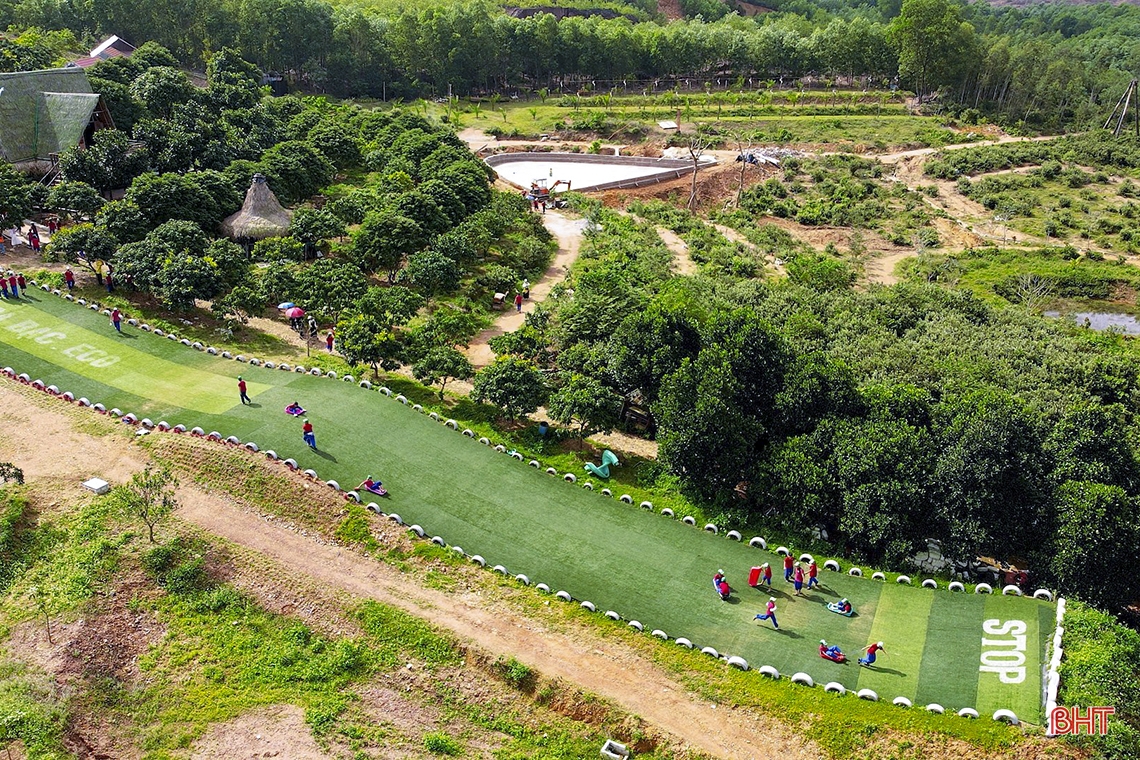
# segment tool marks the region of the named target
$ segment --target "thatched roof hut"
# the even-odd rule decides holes
[[[272,237],[282,237],[288,234],[292,213],[283,207],[269,187],[264,176],[260,174],[255,174],[242,206],[238,212],[226,218],[222,224],[222,230],[228,237],[239,240],[259,240]]]

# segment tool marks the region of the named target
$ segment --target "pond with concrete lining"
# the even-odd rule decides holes
[[[684,176],[693,171],[692,161],[685,159],[655,158],[564,153],[527,152],[523,153],[503,153],[488,157],[486,161],[503,179],[527,191],[535,181],[544,181],[553,189],[555,182],[569,183],[569,189],[582,192],[639,187]]]

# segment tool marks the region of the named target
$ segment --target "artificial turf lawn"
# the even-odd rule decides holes
[[[885,700],[904,695],[919,705],[937,701],[949,709],[974,706],[983,715],[999,708],[1013,709],[1024,721],[1040,722],[1041,667],[1045,641],[1052,632],[1053,606],[1028,598],[978,596],[900,586],[823,571],[823,587],[797,599],[783,578],[780,557],[576,487],[483,446],[382,395],[343,382],[239,364],[184,347],[177,342],[125,327],[126,337],[116,335],[104,316],[35,290],[32,301],[0,302],[0,363],[81,396],[152,419],[200,427],[255,442],[350,489],[368,475],[379,477],[392,494],[383,507],[472,554],[572,594],[656,630],[747,659],[753,667],[768,663],[787,675],[802,670],[819,683],[837,681],[849,688],[872,688]],[[979,673],[984,620],[1023,620],[1027,626],[1023,682],[1003,684],[996,673]],[[770,594],[745,585],[749,566],[771,562],[781,630],[752,620]],[[282,411],[292,400],[301,402],[314,426],[319,451],[311,451],[301,440],[301,422]],[[820,638],[841,646],[851,660],[841,666],[818,657]],[[863,646],[880,639],[886,648],[873,669],[855,663]],[[735,593],[724,603],[712,590],[712,574],[725,568]],[[99,367],[75,358],[85,353],[65,350],[81,344],[96,346],[117,361],[100,356]],[[827,611],[825,604],[842,596],[850,600],[858,613],[850,619]],[[239,405],[236,378],[240,372],[257,393],[251,406]],[[51,343],[35,342],[51,332]]]

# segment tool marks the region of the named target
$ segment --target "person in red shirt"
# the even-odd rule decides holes
[[[70,267],[68,267],[64,274],[66,284],[69,292],[74,289],[75,283],[75,277],[74,273]]]
[[[18,283],[16,278],[14,274],[9,276],[8,281],[9,288],[14,298],[19,298],[19,294]]]
[[[809,563],[807,588],[810,589],[814,586],[820,585],[817,577],[818,573],[818,567],[816,562],[814,559]]]
[[[308,419],[305,419],[303,426],[303,440],[314,450],[317,448],[315,444],[315,437],[312,426]]]
[[[876,656],[878,652],[883,651],[885,652],[883,642],[879,641],[865,648],[866,654],[865,656],[859,659],[859,664],[865,666],[871,666],[876,660]]]
[[[802,591],[804,580],[804,572],[802,567],[797,563],[795,566],[793,580],[794,578],[795,591],[795,595],[800,596],[804,595]]]
[[[514,301],[515,303],[517,312],[521,312],[522,307],[523,303],[523,297],[521,293],[517,293]]]
[[[110,316],[111,322],[117,332],[122,333],[121,326],[121,314],[120,310],[116,308],[112,311]]]
[[[771,620],[774,629],[779,630],[779,627],[776,618],[776,605],[774,597],[770,597],[766,607],[766,613],[762,613],[755,615],[754,620]]]
[[[334,332],[330,329],[326,336],[326,344],[328,352],[332,353],[334,342]]]
[[[21,273],[16,276],[18,285],[21,290],[26,292],[26,280],[23,274]]]
[[[247,393],[247,385],[242,376],[238,376],[238,385],[241,401],[243,405],[252,403]]]
[[[786,582],[791,582],[792,577],[794,561],[790,554],[784,556],[784,576]]]
[[[365,490],[377,495],[386,496],[388,492],[383,487],[382,482],[373,478],[373,476],[369,476],[356,488]]]

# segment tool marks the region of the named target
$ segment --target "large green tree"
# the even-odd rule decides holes
[[[1140,565],[1140,506],[1136,498],[1117,486],[1070,480],[1058,490],[1058,523],[1048,567],[1062,589],[1104,609],[1116,612],[1140,598],[1140,575],[1129,570]]]
[[[958,85],[978,53],[978,40],[973,26],[962,19],[962,7],[954,0],[904,0],[899,15],[892,20],[889,29],[889,37],[899,51],[899,72],[904,82],[908,83],[919,96],[926,96],[942,87]]]
[[[474,374],[474,369],[469,359],[460,351],[450,346],[438,346],[430,349],[413,365],[413,374],[416,379],[428,385],[439,384],[439,399],[443,401],[446,384],[452,379],[461,380],[470,379]]]
[[[597,432],[610,432],[620,421],[622,399],[612,390],[593,378],[575,373],[551,394],[546,405],[552,419],[562,424],[576,426],[578,438],[583,439]]]
[[[541,373],[534,365],[524,360],[512,357],[501,357],[490,365],[482,369],[475,375],[473,397],[477,401],[486,401],[498,407],[511,419],[517,419],[535,411],[547,399],[548,389]]]
[[[368,214],[353,237],[352,257],[363,270],[371,272],[385,272],[390,282],[394,280],[405,259],[426,245],[427,238],[419,224],[412,219],[389,210]]]

